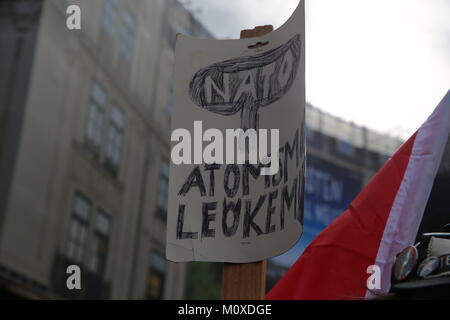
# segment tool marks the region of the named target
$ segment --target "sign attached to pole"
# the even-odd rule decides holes
[[[203,40],[180,35],[177,40],[175,71],[174,108],[172,119],[172,142],[166,251],[167,259],[176,262],[198,261],[244,263],[262,260],[279,255],[290,249],[299,239],[302,233],[305,160],[305,61],[304,0],[291,17],[281,28],[261,37],[237,40]]]

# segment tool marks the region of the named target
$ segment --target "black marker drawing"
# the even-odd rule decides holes
[[[241,110],[241,126],[243,130],[253,129],[257,130],[259,126],[259,108],[267,106],[282,98],[290,89],[295,80],[297,74],[301,56],[301,36],[298,34],[285,44],[277,48],[258,55],[237,58],[221,62],[202,69],[197,72],[190,83],[190,96],[195,104],[209,111],[226,116],[234,115]]]

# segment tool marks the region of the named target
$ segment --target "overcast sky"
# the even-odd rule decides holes
[[[306,72],[307,100],[316,106],[337,116],[377,130],[408,138],[428,116],[450,88],[450,0],[309,0],[306,4]],[[200,9],[198,15],[211,32],[220,39],[238,37],[240,29],[251,28],[258,25],[272,24],[277,28],[287,20],[300,0],[190,0],[192,9]]]

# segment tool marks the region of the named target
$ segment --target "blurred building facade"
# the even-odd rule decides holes
[[[115,299],[170,299],[219,297],[221,264],[189,264],[173,264],[166,261],[164,255],[170,147],[169,143],[173,85],[172,79],[176,32],[203,37],[212,37],[191,12],[175,0],[5,0],[0,3],[0,137],[0,291],[0,297]],[[316,179],[306,189],[304,238],[308,240],[335,217],[393,152],[400,142],[336,118],[308,105],[307,111],[308,173]],[[66,286],[66,267],[73,264],[82,267],[82,291],[69,291]],[[67,5],[80,5],[82,30],[66,29]],[[286,271],[287,265],[281,261],[270,261],[268,273],[269,287]],[[330,181],[330,176],[337,177],[337,182]]]
[[[168,182],[170,122],[175,33],[180,32],[209,37],[207,32],[185,8],[174,0],[7,0],[0,3],[0,178],[1,182],[0,205],[0,295],[27,298],[148,299],[178,299],[184,297],[186,265],[166,262],[164,253]],[[68,290],[66,269],[70,264],[82,267],[82,290]],[[73,3],[81,8],[81,30],[66,29],[67,7]]]

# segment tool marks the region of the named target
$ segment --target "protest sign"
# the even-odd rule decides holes
[[[298,240],[302,232],[305,161],[304,115],[305,109],[305,96],[304,5],[303,0],[290,19],[279,29],[259,38],[220,41],[199,39],[179,35],[177,39],[174,96],[174,110],[172,120],[172,143],[167,230],[167,259],[176,262],[199,261],[244,263],[266,259],[283,253],[291,248]]]

